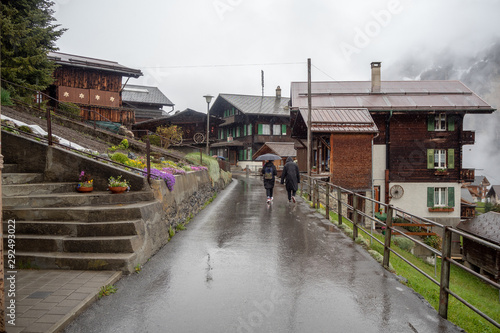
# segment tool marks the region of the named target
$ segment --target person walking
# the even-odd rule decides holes
[[[277,171],[275,165],[271,162],[273,161],[267,161],[264,165],[261,172],[263,176],[264,182],[264,186],[266,190],[267,199],[267,203],[270,204],[273,199],[273,191],[275,183],[275,176],[277,175]]]
[[[286,179],[286,188],[289,202],[296,202],[295,194],[298,189],[298,184],[300,181],[300,175],[298,165],[293,161],[292,157],[288,157],[282,173],[281,180],[281,184],[285,184],[284,183]]]

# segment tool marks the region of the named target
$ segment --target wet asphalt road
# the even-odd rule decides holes
[[[265,191],[259,178],[242,176],[236,179],[206,208],[187,225],[187,229],[179,233],[144,266],[140,274],[125,276],[116,285],[118,292],[95,303],[67,328],[65,332],[334,332],[462,332],[459,328],[444,320],[419,296],[396,280],[395,276],[385,270],[361,247],[313,211],[300,198],[296,205],[288,203],[283,186],[276,184],[273,204],[269,207],[265,202]]]

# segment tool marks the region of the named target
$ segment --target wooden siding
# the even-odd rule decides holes
[[[455,125],[454,131],[428,131],[427,115],[416,115],[400,114],[392,116],[390,124],[390,181],[421,182],[456,182],[460,180],[460,167],[462,163],[461,158],[460,132]],[[444,149],[447,153],[447,158],[446,165],[448,167],[452,160],[448,158],[449,149],[453,149],[454,155],[453,168],[447,168],[445,172],[439,173],[433,168],[428,168],[427,154],[429,149]],[[456,120],[461,120],[458,115]]]
[[[122,75],[113,73],[87,69],[75,67],[62,66],[57,68],[53,74],[55,81],[53,84],[57,86],[62,86],[85,89],[92,89],[109,91],[120,92],[122,85]]]
[[[94,106],[90,106],[86,105],[81,107],[85,108],[81,112],[82,119],[87,120],[108,121],[121,123],[125,125],[130,125],[135,123],[135,119],[134,110],[130,109],[110,109]]]
[[[468,239],[464,237],[463,243],[464,257],[466,261],[476,266],[493,275],[497,280],[500,276],[500,252],[481,244]]]
[[[330,171],[331,175],[330,181],[333,183],[351,190],[359,190],[371,188],[372,158],[372,152],[371,145],[373,134],[334,134],[333,137],[331,151],[331,156],[333,159],[333,166]]]

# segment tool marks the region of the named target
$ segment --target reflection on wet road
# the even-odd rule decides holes
[[[439,317],[436,311],[409,289],[399,283],[392,274],[384,270],[367,252],[313,211],[300,198],[296,204],[288,203],[283,186],[276,184],[274,202],[270,205],[265,204],[265,191],[259,178],[243,177],[236,179],[206,208],[187,225],[187,229],[178,234],[145,265],[141,273],[124,277],[117,285],[118,293],[97,302],[67,328],[66,332],[319,332],[458,332],[462,331]]]

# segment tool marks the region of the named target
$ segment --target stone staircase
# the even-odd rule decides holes
[[[138,259],[137,253],[143,245],[143,211],[156,204],[153,191],[135,191],[119,194],[112,194],[108,191],[95,191],[88,193],[79,193],[75,191],[76,183],[43,183],[43,174],[31,173],[18,173],[16,165],[5,164],[3,170],[2,179],[4,231],[4,248],[7,249],[7,224],[9,219],[15,220],[15,258],[17,267],[30,267],[48,269],[92,269],[133,271]]]

